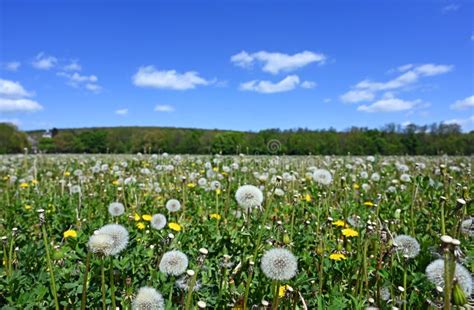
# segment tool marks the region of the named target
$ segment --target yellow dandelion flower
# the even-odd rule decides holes
[[[221,194],[221,189],[216,189],[216,194],[219,195]]]
[[[360,234],[355,230],[350,228],[346,228],[342,230],[342,234],[347,237],[356,237]]]
[[[219,170],[219,168],[218,167],[214,167],[212,170],[215,172],[218,172]]]
[[[70,172],[66,171],[65,173],[64,171],[64,176],[67,176],[65,177],[70,176]]]
[[[354,183],[353,186],[354,189],[356,190],[360,188],[360,186],[356,183]]]
[[[35,179],[34,179],[30,182],[34,185],[35,185],[39,183],[39,181]]]
[[[335,261],[339,261],[347,259],[347,258],[344,254],[340,253],[331,253],[329,257],[330,259]]]
[[[373,207],[374,205],[374,203],[370,201],[367,201],[365,202],[364,203],[365,206]]]
[[[144,214],[143,216],[142,214],[142,219],[146,221],[150,222],[152,218],[152,216],[148,214]]]
[[[279,285],[279,290],[278,297],[280,298],[284,297],[285,293],[288,289],[290,289],[292,288],[288,285],[281,285],[280,287]]]
[[[221,219],[221,215],[220,215],[216,213],[212,213],[214,214],[210,214],[210,218],[213,219],[221,220],[219,219]]]
[[[307,202],[311,202],[311,196],[308,194],[306,194],[305,197],[305,201]]]
[[[33,207],[30,205],[26,205],[23,207],[27,210],[29,210]]]
[[[140,221],[141,218],[139,214],[135,213],[134,216],[134,220],[136,221]]]
[[[115,180],[111,183],[115,186],[118,186],[119,185],[119,181],[117,180]]]
[[[193,188],[197,185],[194,183],[188,183],[187,186],[189,188]]]
[[[24,182],[20,184],[20,188],[28,188],[29,187],[28,183]]]
[[[334,226],[340,227],[344,227],[345,226],[345,222],[341,220],[337,220],[332,223]]]
[[[169,222],[171,223],[168,223],[168,227],[173,230],[178,232],[181,231],[181,226],[177,223],[173,222]]]
[[[145,224],[142,222],[138,222],[136,225],[137,228],[141,230],[143,230],[145,228]]]
[[[75,238],[77,237],[77,233],[76,231],[71,229],[72,230],[68,230],[63,233],[63,237],[66,239],[70,237]]]

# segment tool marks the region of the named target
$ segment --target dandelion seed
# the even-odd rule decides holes
[[[261,206],[264,198],[262,191],[258,188],[252,185],[244,185],[239,187],[235,194],[235,198],[238,204],[243,208],[247,210],[257,207]]]
[[[122,203],[116,202],[112,202],[108,207],[108,211],[111,216],[113,216],[113,217],[122,215],[124,212],[124,206]]]
[[[297,260],[295,256],[288,250],[281,248],[275,248],[267,251],[263,256],[261,262],[261,268],[264,274],[269,278],[273,280],[288,280],[295,276],[297,269]]]
[[[188,265],[188,260],[187,256],[183,253],[177,250],[173,250],[165,253],[162,258],[160,262],[159,267],[160,271],[168,275],[172,275],[177,276],[185,272]]]
[[[162,296],[156,289],[149,287],[141,287],[138,292],[132,303],[133,310],[160,310],[164,309],[164,300]]]
[[[167,221],[166,217],[162,214],[154,214],[151,219],[150,226],[151,224],[151,227],[157,230],[162,230],[166,225]]]
[[[176,212],[180,210],[181,208],[181,203],[177,200],[175,199],[171,199],[167,201],[166,205],[166,209],[170,212]]]
[[[427,277],[435,286],[439,286],[444,290],[444,259],[437,259],[428,265],[425,272]],[[463,266],[459,263],[455,263],[455,272],[454,276],[457,282],[467,296],[470,296],[473,286],[473,281],[471,273]]]

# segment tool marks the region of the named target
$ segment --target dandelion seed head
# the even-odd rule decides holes
[[[264,198],[263,194],[261,190],[255,186],[251,185],[244,185],[239,187],[235,195],[235,198],[238,204],[243,208],[247,210],[256,207],[260,206],[262,203]]]
[[[181,203],[177,200],[175,199],[171,199],[167,201],[166,205],[166,209],[170,212],[176,212],[180,210],[181,208]]]
[[[109,255],[113,255],[114,256],[118,254],[125,249],[128,243],[129,238],[129,234],[127,230],[121,225],[117,224],[107,224],[95,232],[94,234],[99,235],[107,235],[111,237],[113,241],[113,244]]]
[[[400,235],[396,237],[395,237],[393,241],[394,246],[396,247],[396,251],[402,255],[408,258],[413,258],[417,256],[419,254],[420,250],[420,246],[417,240],[414,238],[410,236],[404,235]]]
[[[143,287],[139,289],[137,294],[133,301],[132,306],[133,310],[160,310],[164,309],[164,300],[162,296],[156,289],[149,287]]]
[[[327,170],[323,169],[315,169],[313,173],[313,180],[319,184],[328,185],[332,183],[332,177],[331,173]]]
[[[108,211],[111,216],[113,216],[113,217],[122,215],[124,212],[124,206],[122,203],[118,202],[112,202],[108,207]]]
[[[113,240],[111,236],[107,235],[93,234],[89,239],[88,243],[88,247],[91,252],[97,254],[102,254],[107,256],[111,253],[113,246]]]
[[[159,267],[160,271],[168,275],[172,275],[177,276],[185,272],[188,266],[188,259],[186,255],[180,251],[174,250],[165,253],[162,258],[160,262]]]
[[[275,248],[267,251],[263,256],[261,262],[261,268],[264,274],[269,278],[273,280],[288,280],[295,276],[297,269],[297,260],[295,256],[288,250],[281,248]]]
[[[154,214],[152,217],[150,224],[153,229],[159,230],[163,229],[166,225],[167,224],[167,220],[165,216],[162,214]]]
[[[444,290],[444,259],[437,259],[428,265],[425,272],[427,277],[435,286],[440,287]],[[454,276],[458,283],[468,297],[471,294],[473,286],[473,281],[471,273],[463,266],[457,262],[455,265],[455,274]]]

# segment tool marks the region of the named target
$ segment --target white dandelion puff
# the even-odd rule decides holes
[[[267,251],[263,256],[261,262],[261,268],[264,274],[269,278],[273,280],[288,280],[295,276],[297,271],[297,260],[295,256],[288,250],[281,248],[275,248]]]
[[[138,290],[138,292],[133,301],[132,306],[133,310],[160,310],[164,309],[164,300],[162,296],[156,289],[149,287],[143,287]]]
[[[258,188],[252,185],[244,185],[239,187],[235,194],[235,198],[238,204],[243,208],[248,210],[252,208],[261,206],[264,198],[262,191]]]
[[[428,265],[425,272],[428,279],[436,286],[438,286],[444,289],[444,259],[437,259]],[[471,294],[473,286],[473,281],[471,273],[463,266],[457,262],[455,265],[455,272],[454,277],[465,293],[468,297]]]
[[[396,247],[396,251],[405,257],[409,258],[413,258],[417,256],[419,254],[420,250],[420,246],[417,240],[414,238],[410,236],[404,235],[400,235],[396,237],[395,237],[393,241],[394,246]]]
[[[313,180],[319,184],[328,185],[332,182],[332,177],[331,173],[327,170],[323,169],[316,169],[313,173]]]
[[[124,212],[124,206],[122,203],[118,202],[112,202],[108,207],[108,211],[111,216],[113,216],[113,217],[122,215]]]
[[[90,251],[95,254],[100,254],[108,256],[111,252],[113,247],[113,240],[111,236],[107,235],[94,234],[90,237],[87,245]]]
[[[181,203],[177,200],[175,199],[171,199],[167,201],[166,205],[166,209],[170,212],[176,212],[180,210],[181,208]]]
[[[152,217],[150,224],[153,229],[159,230],[163,229],[166,225],[167,221],[166,217],[162,214],[154,214]]]
[[[164,273],[168,275],[172,275],[177,276],[185,272],[188,266],[188,259],[186,255],[180,251],[174,250],[165,253],[162,258],[159,265],[159,270]]]
[[[117,224],[108,224],[93,233],[99,235],[107,235],[111,237],[113,241],[113,244],[109,255],[113,255],[113,256],[118,254],[125,249],[128,243],[129,238],[129,234],[127,230],[121,225]]]

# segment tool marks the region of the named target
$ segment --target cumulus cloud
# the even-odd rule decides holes
[[[458,110],[473,109],[474,107],[474,95],[473,95],[457,101],[450,106],[451,109]]]
[[[374,99],[375,95],[373,92],[366,90],[351,90],[344,94],[340,97],[343,102],[352,103],[366,101],[370,101]]]
[[[148,87],[162,89],[184,90],[196,88],[198,86],[205,86],[214,83],[214,81],[210,81],[203,78],[195,71],[189,71],[184,73],[180,73],[175,70],[158,70],[153,66],[145,66],[139,68],[138,72],[132,77],[133,84],[139,87]]]
[[[154,111],[159,112],[171,112],[175,111],[174,107],[170,105],[156,105],[154,109]]]
[[[97,76],[93,75],[82,75],[76,72],[75,72],[71,74],[66,72],[58,72],[57,75],[65,78],[68,80],[67,84],[73,87],[74,87],[78,88],[83,87],[88,90],[94,92],[99,92],[102,88],[101,86],[97,84],[98,80]]]
[[[474,115],[469,116],[471,117],[465,118],[459,118],[443,121],[444,124],[457,124],[461,126],[465,126],[469,125],[474,124]]]
[[[300,82],[299,76],[295,75],[289,75],[280,81],[276,83],[269,81],[261,81],[255,80],[243,83],[240,85],[240,89],[244,91],[253,91],[263,93],[273,93],[286,92],[292,90],[296,88]]]
[[[412,101],[400,99],[395,97],[391,94],[386,94],[383,98],[372,103],[368,105],[360,105],[356,110],[366,112],[372,113],[377,112],[395,112],[408,111],[413,109],[421,105],[422,101],[418,99]]]
[[[22,97],[30,97],[32,94],[25,90],[22,85],[18,82],[2,79],[0,79],[0,96],[15,97],[15,98]]]
[[[56,57],[46,55],[43,51],[37,55],[35,59],[32,63],[33,67],[40,70],[48,70],[56,66],[56,65],[58,61]]]
[[[128,113],[128,109],[126,108],[122,109],[119,109],[115,111],[115,114],[120,115],[127,115]]]
[[[307,89],[311,89],[317,87],[317,83],[316,83],[312,81],[303,81],[300,86],[303,88]]]
[[[79,64],[78,60],[72,60],[70,63],[64,66],[63,65],[63,70],[66,71],[80,71],[82,70],[82,66]]]
[[[29,99],[15,98],[0,98],[0,112],[6,112],[4,113],[13,112],[34,112],[42,110],[44,108],[37,102]]]
[[[16,61],[11,61],[13,62],[8,62],[3,65],[3,66],[5,70],[15,72],[20,68],[21,64],[20,62]]]
[[[274,52],[261,51],[254,53],[250,53],[243,51],[239,53],[231,56],[231,62],[238,66],[246,68],[252,67],[256,62],[262,64],[262,71],[273,74],[277,74],[281,72],[290,72],[308,65],[312,63],[324,63],[327,57],[323,54],[316,53],[309,51],[305,51],[291,55],[282,53]]]

